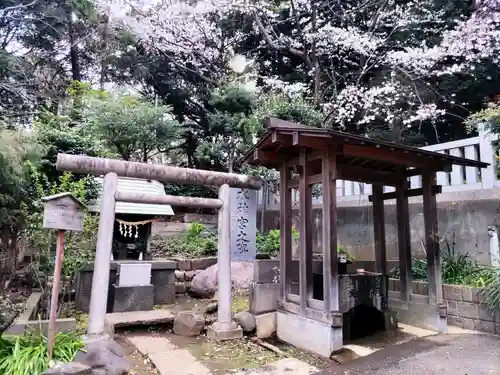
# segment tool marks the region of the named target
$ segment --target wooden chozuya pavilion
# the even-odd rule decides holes
[[[401,294],[391,295],[385,302],[399,321],[442,332],[447,329],[446,306],[443,302],[440,268],[440,248],[438,230],[436,195],[441,192],[441,186],[436,185],[436,171],[450,171],[453,165],[477,168],[486,168],[488,164],[481,162],[376,140],[321,128],[314,128],[276,119],[270,119],[267,125],[269,130],[243,159],[249,164],[275,168],[280,171],[280,227],[281,231],[280,264],[280,296],[277,315],[277,333],[280,338],[296,346],[315,351],[326,356],[341,348],[343,344],[341,298],[343,291],[339,289],[337,250],[336,180],[341,179],[372,184],[372,190],[375,260],[377,273],[387,276],[384,213],[384,200],[395,199],[397,208],[397,225]],[[422,196],[425,227],[425,240],[428,269],[428,296],[412,295],[410,228],[408,197]],[[313,299],[312,264],[312,228],[311,224],[312,194],[311,187],[315,184],[322,184],[323,193],[322,258],[323,300]],[[292,254],[291,189],[299,188],[300,239],[298,295],[294,294],[290,277]],[[410,176],[422,176],[422,188],[409,188]],[[384,193],[384,186],[395,187],[395,192]]]

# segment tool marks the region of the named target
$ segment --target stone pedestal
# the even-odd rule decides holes
[[[112,289],[114,295],[113,312],[143,311],[153,310],[154,302],[154,285],[134,286],[121,286],[113,285]]]
[[[218,342],[228,340],[237,339],[243,337],[243,332],[242,328],[237,325],[237,324],[233,322],[229,323],[225,323],[215,322],[211,326],[207,327],[207,337],[210,339]]]
[[[301,349],[313,352],[323,357],[329,358],[332,353],[343,348],[343,342],[342,327],[338,328],[333,327],[329,324],[324,323],[285,311],[277,311],[277,335],[280,340],[291,344]]]

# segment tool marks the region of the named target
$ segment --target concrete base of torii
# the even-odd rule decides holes
[[[227,323],[214,322],[211,326],[207,327],[207,337],[210,339],[218,342],[227,340],[238,339],[243,337],[243,332],[242,328],[237,325],[235,322]]]

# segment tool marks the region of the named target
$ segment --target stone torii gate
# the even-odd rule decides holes
[[[103,336],[105,331],[106,304],[108,293],[114,219],[116,202],[163,204],[196,208],[209,208],[218,209],[218,278],[219,300],[217,321],[207,331],[210,338],[221,340],[242,337],[242,330],[232,321],[231,272],[230,209],[230,187],[259,190],[263,182],[257,177],[236,174],[184,168],[92,157],[81,155],[58,154],[56,166],[58,170],[85,174],[104,175],[102,198],[100,205],[100,213],[95,263],[89,312],[88,336]],[[154,196],[136,192],[117,192],[118,176],[155,180],[172,183],[219,186],[219,199],[173,196]]]

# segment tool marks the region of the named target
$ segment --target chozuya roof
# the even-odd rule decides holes
[[[337,151],[337,164],[347,164],[354,167],[359,166],[376,170],[391,172],[401,171],[401,168],[418,170],[427,169],[438,171],[450,171],[452,165],[458,165],[466,167],[485,168],[490,164],[479,161],[397,144],[390,142],[377,140],[323,128],[316,128],[272,118],[267,121],[268,131],[244,157],[242,161],[250,164],[271,167],[277,167],[284,162],[299,156],[299,150],[304,147],[312,151],[316,150],[320,151],[332,147]]]

